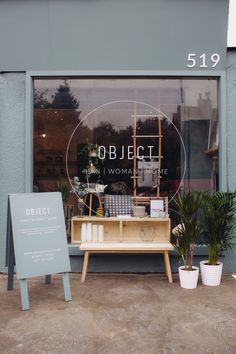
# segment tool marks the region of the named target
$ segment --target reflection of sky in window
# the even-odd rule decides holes
[[[79,109],[81,112],[80,118],[82,118],[92,110],[100,106],[113,101],[126,100],[143,102],[159,109],[172,120],[173,114],[177,112],[177,107],[182,104],[191,107],[198,107],[199,94],[201,93],[203,98],[209,92],[213,107],[217,107],[217,91],[215,83],[215,79],[162,79],[158,80],[154,78],[148,79],[120,79],[110,78],[108,79],[68,79],[67,82],[74,97],[80,102]],[[95,112],[87,119],[85,124],[89,126],[90,128],[98,124],[102,121],[108,121],[114,125],[117,129],[133,124],[133,120],[131,116],[134,112],[134,103],[114,103],[99,109]],[[42,92],[47,90],[45,97],[52,102],[52,97],[60,85],[64,85],[64,80],[52,79],[35,79],[35,88]],[[157,113],[149,107],[143,105],[137,104],[137,114],[153,114]]]

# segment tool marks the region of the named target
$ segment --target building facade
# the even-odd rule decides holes
[[[226,52],[228,1],[217,0],[197,1],[145,1],[138,0],[120,1],[48,1],[28,2],[0,1],[0,42],[2,47],[0,65],[0,127],[1,163],[0,269],[4,271],[5,239],[8,193],[16,193],[53,190],[58,179],[78,176],[82,180],[87,178],[83,175],[84,167],[91,164],[99,170],[96,179],[100,178],[106,184],[121,183],[130,191],[140,193],[152,193],[161,177],[160,193],[171,198],[182,188],[210,190],[236,190],[234,153],[236,149],[234,134],[236,127],[234,122],[236,86],[236,52],[232,49]],[[91,266],[92,271],[154,271],[163,270],[154,256],[99,256]],[[157,162],[154,153],[158,143],[155,139],[148,144],[141,140],[137,145],[136,153],[144,157],[137,162],[137,184],[133,184],[133,150],[134,113],[139,117],[136,127],[143,134],[151,135],[157,120],[161,117],[163,138],[162,146],[163,160]],[[81,271],[82,253],[77,245],[69,245],[73,270]],[[84,160],[84,150],[91,145],[99,146],[99,162]],[[236,271],[235,248],[224,259],[225,271]],[[197,250],[197,263],[206,253],[206,249],[200,246]],[[173,269],[178,266],[178,259],[172,256]],[[157,163],[162,165],[160,177],[157,172]],[[68,220],[73,213],[68,209]]]

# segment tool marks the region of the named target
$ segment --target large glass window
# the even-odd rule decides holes
[[[106,193],[118,193],[120,189],[128,194],[140,196],[168,196],[170,200],[180,188],[216,190],[218,186],[218,107],[217,92],[218,82],[216,78],[115,78],[76,78],[34,78],[34,189],[41,191],[52,191],[57,189],[57,181],[78,176],[81,182],[94,184],[99,181],[107,186]],[[73,195],[68,198],[72,204]]]

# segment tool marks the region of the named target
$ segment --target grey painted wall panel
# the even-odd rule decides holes
[[[232,51],[228,51],[227,56],[227,68],[226,72],[227,80],[227,115],[226,120],[227,128],[226,132],[227,150],[227,174],[228,190],[232,191],[236,190],[236,134],[236,49]],[[236,239],[234,247],[233,252],[228,252],[227,256],[224,261],[225,265],[225,270],[230,271],[236,272]]]
[[[64,1],[52,0],[12,1],[0,1],[0,42],[2,47],[7,49],[0,52],[0,71],[44,70],[127,70],[131,69],[162,70],[178,70],[187,69],[187,53],[195,53],[199,55],[205,52],[208,56],[216,52],[221,55],[221,62],[212,70],[221,70],[225,68],[225,63],[227,28],[228,0],[108,0],[70,0]],[[199,69],[198,65],[194,69]]]
[[[9,193],[13,193],[24,192],[25,166],[25,112],[25,74],[0,74],[0,271],[3,267],[5,262],[6,219],[7,221],[7,197]]]
[[[230,190],[236,190],[236,146],[235,142],[236,132],[236,50],[232,51],[229,51],[227,57],[227,153],[228,159],[227,163],[228,167],[228,186]]]
[[[48,6],[48,1],[0,1],[0,40],[1,46],[0,63],[0,71],[25,71],[31,61],[34,66],[42,70],[46,66],[50,65],[49,35]]]

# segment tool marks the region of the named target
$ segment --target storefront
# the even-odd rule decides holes
[[[235,189],[233,167],[229,168],[228,162],[236,148],[231,134],[232,120],[227,121],[227,114],[232,108],[228,98],[235,87],[227,77],[227,60],[233,60],[233,51],[226,57],[226,42],[228,1],[173,1],[169,3],[161,0],[154,2],[131,1],[121,2],[114,0],[96,2],[72,1],[58,2],[52,1],[28,3],[4,2],[0,3],[1,15],[12,19],[12,30],[7,38],[1,38],[2,45],[9,49],[2,54],[1,67],[1,139],[2,163],[1,192],[3,196],[1,204],[1,233],[0,248],[3,255],[5,247],[6,202],[8,193],[28,191],[49,191],[58,190],[64,180],[72,180],[76,175],[82,183],[106,185],[106,193],[147,197],[164,196],[171,200],[180,189],[222,190]],[[158,271],[153,257],[135,256],[113,256],[105,259],[100,257],[93,269],[99,271],[115,270]],[[65,204],[68,239],[70,244],[70,218],[77,213],[77,196],[70,192]],[[73,270],[80,270],[81,252],[78,245],[69,245]],[[96,213],[97,199],[92,198],[92,213]],[[229,260],[227,270],[234,270],[235,264]],[[1,20],[2,34],[7,22]],[[206,251],[199,247],[199,256]],[[89,207],[89,199],[85,197],[85,202]],[[27,30],[32,22],[32,31]],[[14,5],[14,13],[10,12]]]
[[[86,78],[81,75],[67,78],[41,77],[33,77],[34,107],[33,142],[34,146],[33,167],[33,181],[35,191],[52,191],[61,187],[66,192],[63,182],[66,178],[73,181],[76,175],[81,183],[92,186],[97,184],[106,185],[105,194],[123,194],[141,197],[167,196],[170,202],[180,189],[192,189],[215,190],[219,188],[218,169],[218,96],[219,78],[214,76],[190,77],[141,76],[137,77],[118,76],[94,77]],[[65,200],[66,214],[69,225],[70,217],[77,213],[77,195],[71,195]],[[92,215],[96,213],[96,198],[94,198]],[[84,201],[88,205],[85,193],[81,191]]]

